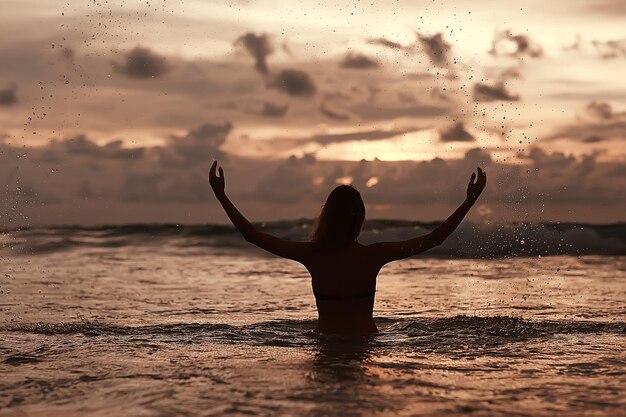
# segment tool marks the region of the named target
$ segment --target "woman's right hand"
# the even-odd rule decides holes
[[[209,183],[215,194],[217,196],[224,194],[225,190],[225,184],[224,175],[222,167],[219,167],[219,177],[216,172],[217,166],[217,160],[215,160],[212,165],[209,171]]]
[[[469,203],[474,204],[484,189],[486,184],[486,173],[479,167],[477,167],[477,173],[472,173],[467,189],[467,197],[466,201],[471,202]]]

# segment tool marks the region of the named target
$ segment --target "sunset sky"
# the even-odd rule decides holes
[[[478,164],[485,168],[490,179],[473,216],[475,220],[626,222],[626,4],[623,0],[485,1],[224,1],[103,1],[0,0],[0,176],[4,227],[35,224],[87,224],[144,222],[221,223],[228,221],[208,189],[206,173],[214,157],[224,165],[228,194],[249,218],[256,221],[315,216],[329,191],[338,183],[351,183],[362,192],[370,218],[443,219],[463,200],[467,179]]]

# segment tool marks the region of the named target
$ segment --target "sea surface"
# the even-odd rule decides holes
[[[367,338],[348,338],[314,333],[316,313],[308,272],[296,262],[276,258],[250,246],[229,226],[131,225],[126,226],[27,228],[2,231],[0,241],[0,416],[567,416],[626,416],[626,225],[528,224],[465,224],[443,245],[423,255],[387,265],[379,274],[375,311],[380,334]],[[372,221],[366,225],[361,242],[402,239],[430,231],[432,224],[395,221]],[[265,230],[288,239],[306,239],[311,222],[300,220],[257,225]]]

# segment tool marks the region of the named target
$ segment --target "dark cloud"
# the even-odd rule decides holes
[[[315,194],[312,169],[316,162],[314,157],[310,155],[306,155],[301,158],[293,156],[289,157],[286,161],[282,161],[267,175],[258,182],[255,191],[247,197],[273,204],[292,204],[297,203],[303,200],[312,198]]]
[[[128,52],[125,58],[125,62],[121,63],[113,62],[112,65],[118,72],[133,78],[142,79],[146,79],[159,77],[165,74],[169,69],[165,58],[151,51],[150,49],[141,47],[136,47]]]
[[[453,141],[462,142],[468,142],[475,141],[475,137],[467,131],[463,123],[464,122],[457,122],[450,126],[440,130],[440,140],[443,142],[455,142]]]
[[[555,129],[553,133],[543,138],[544,141],[550,141],[558,139],[569,139],[585,141],[588,143],[598,142],[598,138],[604,138],[605,140],[612,139],[626,140],[626,118],[615,118],[605,121],[587,122],[577,123],[561,126]],[[592,138],[591,142],[588,138]]]
[[[374,59],[360,53],[348,53],[343,59],[340,64],[341,68],[357,69],[369,69],[376,68],[380,67],[380,63]]]
[[[604,102],[591,101],[587,106],[586,110],[592,117],[603,120],[611,119],[613,116],[612,106],[608,103]]]
[[[510,93],[503,82],[499,82],[493,85],[489,85],[481,82],[474,84],[474,90],[473,92],[474,100],[479,102],[502,101],[517,101],[521,98],[519,95]]]
[[[282,105],[275,104],[270,102],[263,102],[259,114],[263,116],[270,117],[280,117],[284,116],[289,108],[289,103]]]
[[[131,171],[126,174],[121,191],[120,199],[125,202],[140,203],[182,203],[184,204],[205,202],[209,200],[210,192],[206,178],[199,171],[188,171],[172,173],[146,172],[135,172]]]
[[[274,76],[269,85],[270,87],[275,88],[284,92],[291,96],[303,96],[301,97],[313,96],[316,92],[315,84],[309,74],[303,71],[294,69],[284,69]]]
[[[592,135],[582,139],[582,142],[585,143],[597,143],[602,142],[606,139],[602,137],[597,135]]]
[[[232,156],[224,162],[229,193],[237,202],[241,201],[245,212],[258,219],[272,219],[314,215],[328,193],[338,182],[349,181],[359,188],[373,217],[381,215],[440,218],[442,206],[452,210],[463,198],[470,173],[479,165],[486,168],[491,178],[480,203],[489,206],[503,218],[528,220],[524,213],[534,210],[530,218],[544,217],[539,208],[553,211],[553,218],[563,220],[562,213],[584,209],[577,217],[581,220],[590,219],[600,201],[604,209],[618,213],[626,200],[622,191],[626,185],[623,162],[601,161],[593,154],[580,157],[535,148],[519,156],[525,164],[494,162],[484,149],[470,149],[462,159],[387,162],[379,161],[318,161],[312,153],[279,161],[236,158]],[[170,141],[163,147],[148,148],[141,158],[108,160],[99,164],[99,156],[90,145],[68,149],[57,142],[37,149],[1,144],[0,178],[4,179],[2,204],[21,203],[20,214],[35,215],[40,223],[81,221],[93,224],[113,219],[118,222],[137,221],[138,215],[145,220],[147,213],[153,213],[150,221],[210,221],[219,211],[205,179],[211,158],[199,163],[163,165],[158,158],[160,149],[173,147],[176,142]],[[212,148],[218,145],[227,125],[208,125],[191,131],[182,137],[211,138]],[[52,149],[63,152],[62,164],[42,162],[41,154]],[[109,211],[84,210],[93,198],[98,207],[115,207],[115,217]],[[376,204],[388,205],[391,211],[375,212]],[[24,217],[13,216],[6,221],[24,223]],[[370,137],[385,136],[392,132],[374,132]],[[51,167],[60,167],[60,171],[51,174]],[[343,136],[332,139],[349,140],[354,138]],[[80,201],[81,211],[72,210]]]
[[[508,56],[520,58],[527,56],[533,58],[539,58],[543,56],[543,48],[538,44],[533,41],[526,35],[518,34],[514,34],[509,30],[496,32],[489,53],[495,56]]]
[[[267,56],[274,52],[274,48],[267,34],[257,35],[253,33],[247,33],[239,37],[235,42],[235,46],[242,46],[255,60],[255,69],[266,76],[269,72],[266,60]]]
[[[192,166],[198,163],[222,158],[226,155],[220,150],[232,128],[231,123],[227,122],[222,124],[214,124],[206,123],[195,129],[190,130],[185,136],[171,136],[166,146],[158,149],[160,163],[164,166]]]
[[[315,142],[324,145],[334,143],[354,141],[372,141],[392,138],[403,134],[415,131],[421,129],[411,128],[406,129],[386,130],[378,130],[378,129],[366,131],[353,132],[338,134],[315,135],[307,139],[308,142]]]
[[[17,99],[16,88],[14,87],[10,87],[12,88],[0,89],[0,106],[11,106],[17,103]]]
[[[393,49],[403,49],[403,46],[399,43],[392,41],[382,37],[378,38],[371,38],[367,40],[367,43],[375,45],[378,45]]]
[[[406,78],[411,79],[422,81],[431,81],[435,79],[436,77],[433,73],[427,72],[416,72],[414,73],[407,73],[405,76]]]
[[[340,143],[356,141],[373,141],[389,139],[408,133],[423,130],[422,128],[413,127],[411,128],[402,128],[387,130],[378,129],[355,131],[344,133],[338,133],[320,134],[296,138],[277,138],[273,139],[273,143],[277,145],[287,145],[286,149],[291,149],[306,144],[315,143],[324,146],[336,143]]]
[[[438,33],[429,37],[417,33],[418,39],[422,49],[434,64],[441,67],[447,67],[449,59],[448,54],[452,46],[444,40],[442,33]]]
[[[124,148],[122,140],[115,140],[107,143],[101,146],[89,139],[84,134],[80,134],[60,142],[54,142],[60,145],[68,154],[80,155],[95,158],[130,159],[137,159],[143,156],[145,148]]]
[[[421,103],[411,106],[386,106],[369,103],[360,103],[349,107],[350,112],[366,120],[383,120],[407,117],[430,118],[448,115],[452,112],[450,108],[428,103]]]
[[[339,112],[332,109],[328,107],[327,103],[323,102],[320,106],[319,109],[322,114],[327,117],[334,120],[349,120],[350,118],[349,114]]]
[[[230,123],[214,124],[207,123],[182,135],[169,137],[165,145],[145,148],[124,148],[121,140],[111,141],[103,145],[99,145],[84,135],[79,135],[63,140],[53,140],[46,146],[26,149],[0,144],[0,153],[4,158],[5,165],[0,165],[0,177],[19,184],[33,183],[34,189],[45,190],[47,193],[37,193],[39,202],[67,201],[69,205],[77,198],[83,201],[95,198],[112,202],[153,204],[160,203],[186,204],[207,201],[211,193],[206,180],[206,169],[214,157],[226,162],[226,155],[220,149],[232,127]],[[6,173],[16,164],[21,167],[14,179]]]
[[[483,168],[488,167],[492,163],[492,159],[488,152],[480,148],[474,148],[467,151],[463,160],[465,164],[469,169],[473,169],[473,167],[479,166]]]
[[[591,43],[598,55],[603,59],[611,59],[623,57],[626,57],[626,39],[621,39],[619,40],[608,40],[604,41],[594,40]]]
[[[577,165],[578,159],[572,155],[567,155],[561,152],[549,153],[542,149],[537,147],[533,147],[524,155],[520,155],[532,160],[534,165],[538,168],[549,173],[557,176],[570,175],[572,172],[567,172],[567,168]]]
[[[626,57],[626,38],[622,39],[598,40],[584,41],[580,35],[577,35],[575,41],[570,44],[563,46],[562,50],[572,53],[578,53],[583,54],[587,52],[591,49],[591,51],[594,55],[599,57],[604,60],[607,60]]]
[[[626,140],[626,112],[615,112],[609,103],[596,101],[592,101],[586,107],[586,117],[581,118],[575,122],[557,127],[552,134],[546,136],[541,140],[548,141],[566,139],[578,141],[589,144],[603,142],[613,139],[620,140]]]
[[[60,54],[62,58],[70,62],[74,62],[75,54],[75,53],[74,49],[67,47],[61,49]]]
[[[613,173],[620,162],[598,162],[597,153],[588,154],[577,157],[561,152],[549,152],[541,148],[533,147],[524,154],[518,155],[531,163],[527,166],[507,167],[507,173],[501,173],[494,179],[502,189],[495,196],[506,201],[505,193],[513,191],[517,193],[520,202],[522,197],[526,203],[533,204],[541,203],[541,207],[558,206],[562,205],[568,210],[572,210],[569,204],[587,201],[593,206],[593,199],[606,205],[623,204],[623,196],[615,196],[611,195],[617,188],[626,186],[626,177],[616,178]]]
[[[521,73],[520,72],[517,68],[510,68],[506,69],[500,73],[500,80],[518,79],[522,77]]]
[[[417,99],[410,93],[401,91],[397,93],[398,99],[399,102],[405,104],[413,104],[417,103]]]

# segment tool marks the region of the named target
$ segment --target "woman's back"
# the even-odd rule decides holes
[[[373,310],[377,275],[382,266],[372,255],[370,247],[362,245],[357,242],[353,242],[344,248],[327,248],[320,244],[310,243],[311,251],[300,261],[308,270],[312,278],[312,285],[318,311],[319,320],[317,330],[322,332],[333,333],[368,334],[378,331],[373,321]]]

